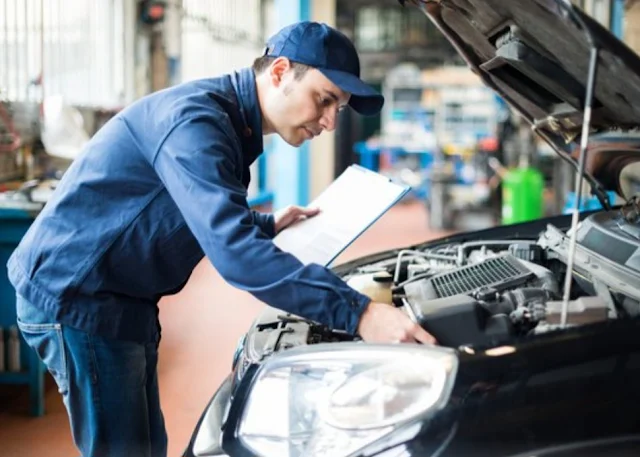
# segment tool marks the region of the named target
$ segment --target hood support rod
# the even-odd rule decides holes
[[[571,4],[568,0],[558,0],[558,3],[562,5],[566,10],[584,31],[590,46],[590,56],[586,90],[585,105],[580,146],[580,153],[578,163],[578,172],[576,178],[575,190],[576,194],[575,205],[572,214],[572,221],[569,233],[570,239],[569,250],[567,257],[567,268],[564,285],[562,310],[561,313],[561,328],[566,327],[571,285],[573,276],[573,270],[577,240],[577,229],[579,218],[585,167],[590,127],[598,57],[598,48],[589,29],[576,12]]]

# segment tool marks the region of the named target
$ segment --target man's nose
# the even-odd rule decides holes
[[[335,130],[336,126],[337,114],[338,110],[332,107],[328,107],[323,114],[320,120],[320,126],[325,130],[330,132]]]

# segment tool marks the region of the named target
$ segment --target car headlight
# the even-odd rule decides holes
[[[292,349],[269,360],[260,368],[250,389],[239,427],[239,437],[245,445],[262,457],[289,457],[330,455],[336,457],[346,457],[391,432],[396,426],[431,415],[446,404],[449,398],[457,369],[458,361],[454,351],[442,347],[403,344],[393,345],[378,345],[358,343],[344,343],[339,345],[328,344]]]

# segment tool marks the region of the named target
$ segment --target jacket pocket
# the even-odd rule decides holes
[[[68,374],[66,354],[61,325],[57,323],[34,324],[22,322],[18,317],[18,326],[25,340],[30,347],[35,350],[38,356],[44,363],[56,382],[60,393],[65,394],[68,390]]]

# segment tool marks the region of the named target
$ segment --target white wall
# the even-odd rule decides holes
[[[184,81],[221,75],[242,67],[250,66],[254,58],[260,54],[265,40],[261,35],[261,0],[236,0],[232,1],[212,0],[183,0],[182,43],[182,80]]]

